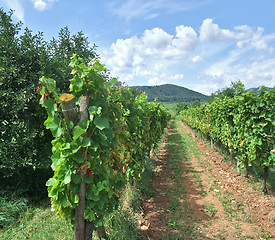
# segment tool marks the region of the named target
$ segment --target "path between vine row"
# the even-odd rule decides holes
[[[263,195],[257,187],[259,184],[250,184],[249,180],[239,175],[229,162],[225,162],[222,155],[212,149],[207,141],[197,137],[191,129],[178,120],[172,120],[167,131],[167,136],[162,143],[161,148],[155,160],[155,176],[152,180],[151,184],[155,192],[151,197],[144,197],[142,206],[143,212],[143,219],[140,225],[141,230],[145,239],[156,240],[169,239],[275,239],[275,193],[270,191],[269,195]]]

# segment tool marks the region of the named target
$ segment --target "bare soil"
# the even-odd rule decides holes
[[[155,160],[155,169],[156,177],[152,179],[151,185],[155,192],[152,197],[144,197],[142,206],[144,217],[140,224],[145,239],[155,240],[168,239],[275,239],[275,193],[269,189],[269,194],[265,195],[257,188],[257,184],[249,183],[254,181],[253,177],[245,178],[238,173],[235,167],[232,167],[231,163],[224,161],[224,156],[210,147],[210,144],[205,140],[196,136],[192,129],[180,122],[176,127],[171,125],[168,130],[168,138],[163,141],[160,151]],[[179,153],[173,153],[169,141],[169,136],[173,135],[178,138],[178,142],[182,141],[186,149],[186,152],[181,151],[182,145],[178,144],[173,148]],[[182,168],[179,177],[175,172],[178,168]],[[171,160],[178,158],[178,167]],[[189,146],[186,141],[192,142]],[[188,160],[186,156],[190,156]]]

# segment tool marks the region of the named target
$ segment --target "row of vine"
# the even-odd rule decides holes
[[[241,85],[233,98],[226,97],[222,98],[217,98],[210,104],[196,108],[191,108],[180,113],[182,120],[192,127],[198,129],[204,134],[209,136],[214,140],[219,142],[228,149],[231,153],[234,152],[238,159],[238,166],[247,168],[253,164],[264,168],[264,178],[263,191],[266,192],[266,180],[268,173],[268,167],[275,167],[275,155],[274,151],[275,139],[274,132],[275,120],[275,88],[269,91],[262,87],[259,92],[245,91]]]
[[[106,68],[96,59],[87,66],[74,54],[71,64],[73,77],[70,82],[70,94],[59,93],[54,80],[42,77],[39,82],[39,90],[41,97],[40,104],[47,109],[48,118],[45,122],[46,128],[51,130],[54,139],[52,143],[52,168],[55,174],[47,183],[49,195],[54,209],[59,215],[74,218],[76,226],[75,239],[90,239],[92,231],[102,226],[103,217],[112,212],[118,203],[120,192],[126,182],[139,179],[141,174],[144,169],[148,155],[159,141],[170,118],[168,111],[158,102],[147,102],[147,97],[143,94],[135,96],[129,88],[122,87],[115,78],[108,78]],[[84,207],[82,214],[86,223],[86,229],[89,224],[93,227],[88,234],[78,229],[79,221],[77,214],[81,203]],[[84,199],[81,195],[84,186]]]

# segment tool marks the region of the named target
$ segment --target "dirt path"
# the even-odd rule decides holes
[[[156,160],[156,176],[152,181],[152,186],[155,190],[155,194],[150,198],[145,198],[143,203],[144,217],[147,224],[143,230],[145,238],[154,240],[169,239],[275,239],[275,198],[274,193],[267,196],[263,195],[253,184],[250,184],[234,170],[229,163],[223,161],[223,156],[213,150],[208,143],[195,136],[191,129],[178,121],[172,121],[168,131],[168,135],[166,139],[162,144],[162,148]]]

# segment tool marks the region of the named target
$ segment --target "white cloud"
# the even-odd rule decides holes
[[[223,29],[211,19],[205,19],[202,23],[198,34],[192,27],[180,25],[176,27],[174,34],[168,33],[162,28],[146,29],[141,36],[134,36],[124,39],[119,39],[111,45],[110,49],[105,49],[102,54],[102,59],[110,69],[113,76],[119,76],[121,80],[131,85],[138,85],[131,83],[137,80],[147,81],[148,85],[157,85],[165,83],[172,83],[187,87],[208,94],[231,84],[239,79],[244,83],[246,87],[256,87],[260,85],[274,86],[275,72],[275,59],[273,47],[274,47],[275,34],[265,34],[263,28],[253,28],[246,25],[236,26],[231,29]]]
[[[209,42],[220,41],[232,40],[236,37],[235,35],[232,31],[225,29],[220,29],[218,25],[213,23],[213,20],[208,18],[204,20],[200,28],[200,40]]]
[[[14,16],[20,20],[20,21],[24,22],[24,9],[22,5],[22,1],[20,0],[4,0],[6,4],[10,9],[14,10]]]
[[[148,80],[148,84],[153,85],[172,82],[179,83],[184,77],[181,72],[174,74],[169,70],[169,66],[178,60],[183,60],[187,59],[191,51],[195,48],[198,41],[197,35],[193,28],[181,25],[176,27],[174,35],[169,34],[160,28],[156,28],[149,30],[145,30],[141,37],[134,36],[126,39],[118,39],[116,42],[112,44],[110,49],[103,52],[102,56],[103,61],[107,63],[107,66],[111,66],[112,73],[119,76],[124,75],[128,81],[130,81],[136,77],[144,77]],[[127,76],[125,76],[125,72],[129,72]]]
[[[199,55],[197,55],[191,59],[193,61],[191,62],[197,63],[203,61],[203,57]]]
[[[34,8],[40,11],[43,11],[49,8],[50,8],[50,6],[55,2],[59,0],[30,0],[33,2],[34,6]]]
[[[202,93],[210,95],[211,93],[223,88],[226,86],[230,86],[231,82],[235,82],[241,80],[244,84],[247,89],[264,85],[264,86],[271,87],[275,86],[275,58],[269,59],[262,61],[256,61],[244,66],[240,65],[228,66],[226,71],[221,72],[218,74],[205,74],[200,76],[198,80],[200,80],[199,84],[194,85],[193,89]]]
[[[33,0],[34,6],[37,10],[42,11],[43,11],[48,7],[46,2],[42,0]]]

